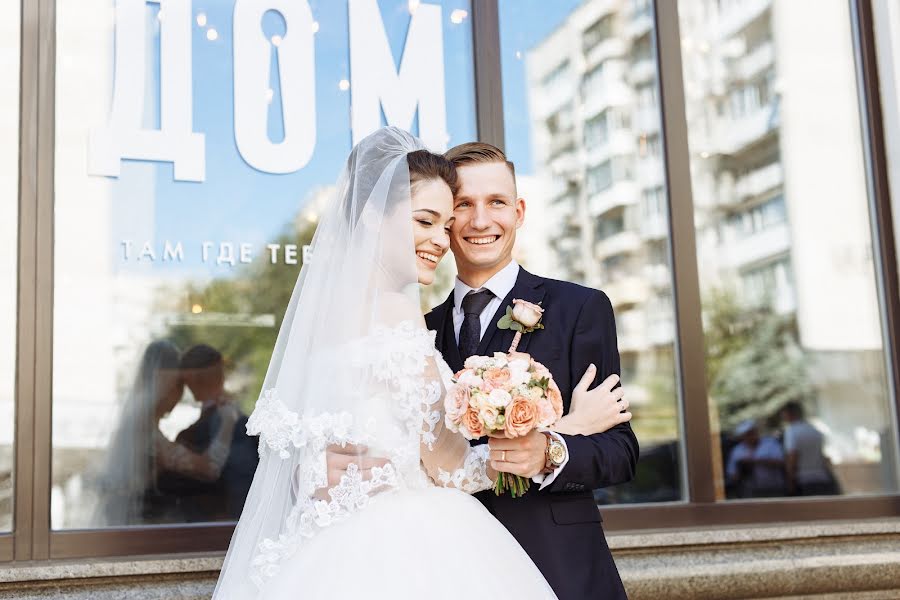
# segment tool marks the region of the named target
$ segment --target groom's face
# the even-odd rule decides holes
[[[460,272],[497,272],[510,262],[515,241],[516,231],[524,222],[525,201],[517,196],[514,178],[508,166],[501,162],[467,164],[457,168],[461,188],[454,199],[454,222],[451,229],[451,246]]]

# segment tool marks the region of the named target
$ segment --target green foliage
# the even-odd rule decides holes
[[[812,395],[813,389],[806,371],[805,361],[797,340],[796,322],[793,315],[778,315],[768,302],[755,307],[742,304],[734,292],[720,289],[712,291],[704,301],[704,320],[707,366],[707,381],[709,392],[717,403],[722,429],[731,429],[744,419],[769,417],[788,401],[803,401]]]
[[[232,277],[218,278],[201,287],[192,285],[178,294],[188,301],[183,308],[187,313],[194,304],[200,305],[205,313],[215,313],[260,315],[275,314],[274,327],[208,325],[202,324],[172,325],[165,336],[183,349],[201,343],[210,345],[221,352],[230,368],[229,387],[236,395],[242,409],[247,413],[251,411],[259,395],[281,323],[297,278],[298,270],[281,264],[273,264],[267,259],[250,264]],[[316,224],[305,224],[300,230],[283,233],[275,242],[282,245],[297,244],[299,248],[311,242]]]

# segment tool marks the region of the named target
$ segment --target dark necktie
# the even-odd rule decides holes
[[[459,349],[463,361],[476,353],[480,342],[481,333],[480,315],[495,295],[489,290],[485,289],[477,292],[471,290],[464,298],[462,302],[462,308],[464,316],[459,335]]]

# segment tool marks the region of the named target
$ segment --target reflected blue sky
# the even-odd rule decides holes
[[[206,180],[201,183],[174,181],[172,163],[139,164],[123,160],[122,176],[113,183],[117,203],[111,242],[120,269],[145,268],[149,265],[123,262],[119,245],[123,232],[136,228],[128,220],[142,218],[128,210],[128,198],[154,197],[154,241],[159,250],[165,240],[180,241],[186,246],[184,263],[155,264],[171,273],[186,269],[197,275],[229,273],[227,267],[201,263],[199,248],[203,241],[254,243],[256,260],[263,256],[264,245],[287,228],[314,187],[333,184],[351,147],[350,116],[350,92],[339,90],[339,81],[350,78],[348,16],[347,1],[323,0],[309,2],[320,31],[315,35],[317,135],[315,151],[308,165],[293,174],[277,175],[260,172],[244,162],[237,149],[233,130],[232,29],[233,0],[194,0],[192,9],[193,97],[194,130],[206,135]],[[533,172],[524,54],[557,28],[581,0],[500,0],[505,129],[507,151],[522,175]],[[476,138],[470,7],[468,0],[446,0],[442,2],[447,119],[451,146]],[[396,65],[400,61],[410,19],[408,0],[382,0],[378,2]],[[269,66],[274,94],[269,113],[269,135],[274,142],[283,138],[276,57]],[[152,40],[151,106],[146,107],[146,126],[158,126],[159,37]],[[260,24],[266,34],[286,33],[286,25],[279,14],[270,10]],[[450,14],[454,9],[465,9],[470,15],[460,24],[451,23]],[[199,25],[196,18],[201,12],[207,18],[204,27]],[[215,28],[218,38],[210,41],[206,33]],[[155,190],[145,190],[151,180]]]
[[[265,174],[249,166],[241,157],[235,143],[233,123],[232,38],[233,0],[194,0],[193,5],[193,128],[206,136],[206,180],[201,183],[174,181],[172,163],[153,163],[155,242],[160,248],[164,240],[181,241],[185,247],[185,260],[181,267],[197,274],[227,274],[227,268],[201,262],[199,249],[203,241],[254,242],[256,260],[263,256],[264,244],[272,240],[289,225],[314,187],[334,183],[351,146],[350,117],[350,92],[339,90],[339,80],[350,79],[348,13],[346,1],[322,0],[309,2],[320,29],[315,37],[317,137],[313,158],[302,170],[284,175]],[[451,145],[476,138],[471,33],[471,11],[468,0],[446,0],[442,2],[447,119]],[[410,19],[407,0],[380,0],[379,5],[395,61],[399,65]],[[128,198],[141,196],[141,174],[147,167],[124,161],[121,177],[114,181],[113,194],[121,205],[114,220],[124,232],[131,217],[127,208]],[[269,138],[278,141],[282,137],[280,93],[276,77],[272,77],[275,99],[270,107]],[[286,28],[279,14],[269,11],[261,24],[265,33],[278,33]],[[119,248],[122,231],[113,231],[111,243],[121,268],[130,269],[133,263],[124,263]],[[154,57],[153,92],[147,95],[158,104],[159,60]],[[450,14],[454,9],[465,9],[470,15],[460,24],[451,23]],[[144,123],[158,123],[158,107],[150,106]],[[159,269],[179,270],[177,263],[156,264]],[[206,14],[206,26],[197,25],[196,15]],[[207,38],[208,29],[214,28],[219,36],[214,41]],[[274,76],[278,69],[274,59],[270,67]],[[158,36],[152,45],[158,57]]]

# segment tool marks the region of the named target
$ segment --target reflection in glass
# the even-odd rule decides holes
[[[314,22],[295,27],[305,15],[294,2],[285,12],[265,11],[259,23],[235,22],[233,0],[197,0],[161,13],[160,4],[86,0],[57,6],[53,406],[52,527],[56,529],[236,519],[256,464],[256,441],[246,436],[244,424],[258,396],[283,314],[320,214],[351,145],[351,99],[388,97],[393,106],[377,113],[410,120],[405,126],[418,133],[417,99],[387,87],[367,96],[351,66],[351,46],[378,40],[375,28],[351,41],[347,2],[309,1]],[[420,3],[395,0],[377,2],[393,63],[380,66],[396,69],[410,53],[443,56],[444,114],[429,113],[427,123],[446,122],[439,140],[449,146],[475,138],[470,5],[467,0]],[[315,86],[281,79],[302,75],[295,41],[313,35]],[[406,48],[411,18],[437,19],[443,36],[429,36],[415,49]],[[152,161],[127,146],[135,128],[156,135]],[[289,95],[315,90],[315,128],[294,126],[309,117]],[[116,31],[116,5],[135,11],[128,31]],[[297,159],[302,144],[313,144],[309,161],[299,169],[285,163]],[[396,87],[421,94],[416,79]],[[175,54],[164,43],[183,45]],[[166,95],[181,84],[182,94]]]
[[[663,166],[651,2],[597,0],[554,2],[500,0],[500,13],[506,144],[508,155],[517,165],[519,189],[528,206],[525,226],[519,232],[518,260],[531,271],[604,290],[612,302],[616,315],[623,384],[635,414],[632,424],[642,447],[636,479],[630,484],[595,492],[600,502],[645,502],[681,500],[679,422],[673,344],[675,331],[668,243],[667,204]]]
[[[12,527],[13,493],[13,446],[14,442],[16,362],[18,225],[19,109],[19,62],[20,3],[14,2],[4,7],[3,19],[0,23],[0,121],[0,531],[10,531]]]
[[[720,431],[725,497],[880,493],[896,490],[896,434],[887,383],[874,264],[849,8],[843,0],[828,0],[811,5],[789,0],[722,1],[680,0],[679,7],[698,254],[707,355],[707,375],[714,424]]]

